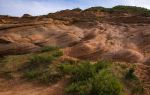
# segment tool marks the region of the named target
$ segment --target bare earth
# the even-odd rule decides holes
[[[22,81],[8,81],[1,79],[0,82],[1,83],[0,86],[0,95],[67,95],[64,92],[64,87],[66,83],[66,81],[67,80],[63,79],[59,81],[55,84],[48,86],[40,85],[36,85],[30,82]]]

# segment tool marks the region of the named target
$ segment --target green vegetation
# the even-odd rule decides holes
[[[79,8],[76,8],[72,9],[72,11],[81,11],[83,10]]]
[[[85,10],[86,11],[108,11],[109,9],[108,8],[100,7],[92,7]]]
[[[135,74],[134,73],[135,69],[133,68],[131,68],[126,72],[125,79],[130,80],[136,80],[137,78]]]
[[[35,69],[34,67],[27,69],[24,73],[24,77],[30,80],[37,80],[38,82],[47,84],[55,82],[59,80],[59,78],[60,80],[62,76],[58,69],[57,70],[56,66],[52,65],[53,64],[44,66],[42,64],[40,65],[37,67],[37,65]]]
[[[123,6],[119,5],[121,6],[116,6],[111,9],[118,11],[122,11],[134,13],[139,14],[145,16],[150,16],[150,10],[149,10],[145,8],[133,6]]]
[[[56,62],[58,58],[63,55],[63,52],[57,48],[55,47],[50,47],[45,49],[38,53],[34,53],[21,55],[13,55],[4,57],[1,61],[0,68],[0,77],[5,77],[7,79],[11,79],[15,77],[19,74],[19,75],[23,75],[23,77],[29,80],[32,80],[37,81],[41,83],[45,83],[47,84],[55,82],[61,78],[62,76],[62,75],[57,65],[51,63]]]
[[[36,80],[42,83],[46,83],[47,84],[55,82],[59,80],[60,78],[61,80],[62,75],[57,67],[57,65],[52,64],[56,59],[57,61],[57,57],[58,58],[64,54],[59,50],[54,50],[56,51],[52,51],[51,54],[52,55],[45,53],[33,56],[28,63],[28,64],[25,69],[24,73],[24,77],[30,80]]]
[[[97,95],[123,95],[124,91],[123,93],[123,86],[119,80],[108,70],[103,70],[99,72],[94,78],[92,83],[93,85],[92,94]]]
[[[113,75],[109,69],[111,66],[111,62],[104,61],[100,61],[94,64],[91,64],[91,63],[87,61],[76,64],[64,64],[61,66],[61,70],[64,72],[69,72],[72,77],[71,78],[72,83],[66,88],[66,90],[68,93],[80,95],[92,95],[90,94],[99,95],[122,95],[123,91],[123,87],[120,81]]]
[[[54,57],[49,55],[37,55],[33,56],[30,60],[31,65],[32,64],[37,64],[35,65],[40,64],[44,64],[52,62],[54,59]]]
[[[45,52],[57,50],[60,48],[56,46],[45,46],[41,48],[41,52]]]
[[[56,82],[61,79],[67,75],[71,79],[68,79],[69,83],[66,87],[66,92],[71,95],[122,95],[129,94],[125,92],[130,92],[137,95],[140,95],[144,93],[144,91],[142,83],[134,73],[136,68],[134,67],[130,67],[124,64],[115,63],[108,61],[99,61],[95,62],[87,61],[77,61],[69,60],[61,62],[59,58],[59,61],[58,58],[62,56],[63,52],[61,50],[54,48],[56,49],[46,49],[43,51],[36,53],[20,55],[7,56],[3,58],[0,62],[0,77],[4,76],[7,79],[13,79],[16,74],[20,74],[22,78],[24,78],[31,81],[36,81],[40,83],[49,84]]]
[[[88,9],[84,10],[87,11],[97,11],[110,12],[114,12],[118,11],[132,13],[139,15],[146,16],[150,16],[150,10],[149,10],[145,8],[133,6],[128,6],[118,5],[120,6],[116,6],[112,8],[96,7],[92,7]]]

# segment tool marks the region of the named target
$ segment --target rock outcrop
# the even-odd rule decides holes
[[[57,46],[62,47],[65,55],[81,59],[96,60],[105,59],[129,62],[135,63],[142,62],[149,65],[150,45],[150,18],[142,16],[134,15],[127,13],[123,12],[123,13],[117,16],[117,11],[111,13],[103,11],[83,10],[67,10],[53,13],[43,16],[39,16],[33,17],[35,16],[26,15],[22,18],[12,17],[9,16],[5,17],[0,16],[0,55],[2,56],[12,54],[20,54],[38,51],[41,47],[48,45]]]

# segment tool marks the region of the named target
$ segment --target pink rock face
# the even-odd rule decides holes
[[[112,57],[113,59],[122,61],[134,63],[138,63],[143,62],[144,58],[144,57],[140,52],[130,49],[122,49],[124,50],[120,50],[114,53],[114,55]]]
[[[145,60],[145,58],[149,57],[150,45],[150,18],[135,16],[133,18],[131,14],[122,14],[114,13],[110,14],[106,12],[79,11],[66,10],[45,16],[29,17],[22,18],[4,17],[0,20],[5,20],[5,24],[2,23],[0,26],[0,55],[4,55],[33,52],[33,51],[37,51],[43,46],[49,45],[62,47],[64,54],[73,57],[81,59],[96,60],[104,59],[111,60],[131,62],[135,63],[138,62],[150,62]],[[25,15],[28,16],[30,15]]]
[[[150,57],[146,58],[145,59],[143,63],[146,65],[149,65],[150,67]]]

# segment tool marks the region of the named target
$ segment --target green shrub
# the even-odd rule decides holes
[[[108,61],[106,61],[102,60],[104,61],[99,61],[95,64],[94,64],[96,72],[97,72],[102,69],[105,69],[111,65],[112,63]]]
[[[95,72],[95,69],[93,65],[89,62],[81,62],[79,65],[74,68],[73,77],[72,77],[74,81],[85,81],[94,76]]]
[[[28,79],[30,80],[35,79],[39,76],[41,75],[41,71],[36,69],[32,69],[34,70],[28,70],[24,72],[24,76]]]
[[[75,65],[67,63],[64,63],[59,66],[59,67],[61,71],[65,74],[70,74],[71,75],[74,71],[75,73],[75,67],[76,69]]]
[[[134,80],[138,79],[134,73],[135,69],[134,68],[130,68],[126,73],[125,75],[125,79],[130,80]]]
[[[81,62],[78,64],[63,64],[61,68],[63,71],[67,72],[71,72],[72,80],[72,82],[66,89],[67,92],[74,95],[122,95],[123,93],[123,86],[120,82],[111,72],[112,71],[107,70],[111,63],[106,61],[100,61],[95,64],[91,64],[90,62],[86,61],[85,62]]]
[[[92,90],[92,94],[95,95],[122,95],[123,93],[123,87],[119,80],[114,76],[107,70],[103,70],[101,71],[96,75],[92,81],[92,87],[93,85]]]
[[[89,63],[91,62],[85,61],[84,62],[80,62],[76,64],[72,64],[68,63],[61,64],[60,68],[62,72],[72,75],[73,75],[72,77],[74,81],[83,81],[87,80],[92,77],[98,72],[103,69],[105,69],[110,66],[111,62],[107,61],[98,61],[97,63],[93,64]]]
[[[54,57],[49,55],[37,55],[33,56],[30,60],[31,65],[33,63],[37,64],[48,63],[52,62],[54,59]]]
[[[90,95],[92,89],[92,85],[91,85],[90,81],[83,81],[81,82],[77,82],[73,83],[69,86],[66,88],[66,91],[71,94],[76,95]]]
[[[63,52],[59,50],[52,53],[53,58],[54,57],[59,57],[63,55]]]
[[[56,46],[45,46],[41,48],[41,52],[44,52],[57,50],[60,48]]]

